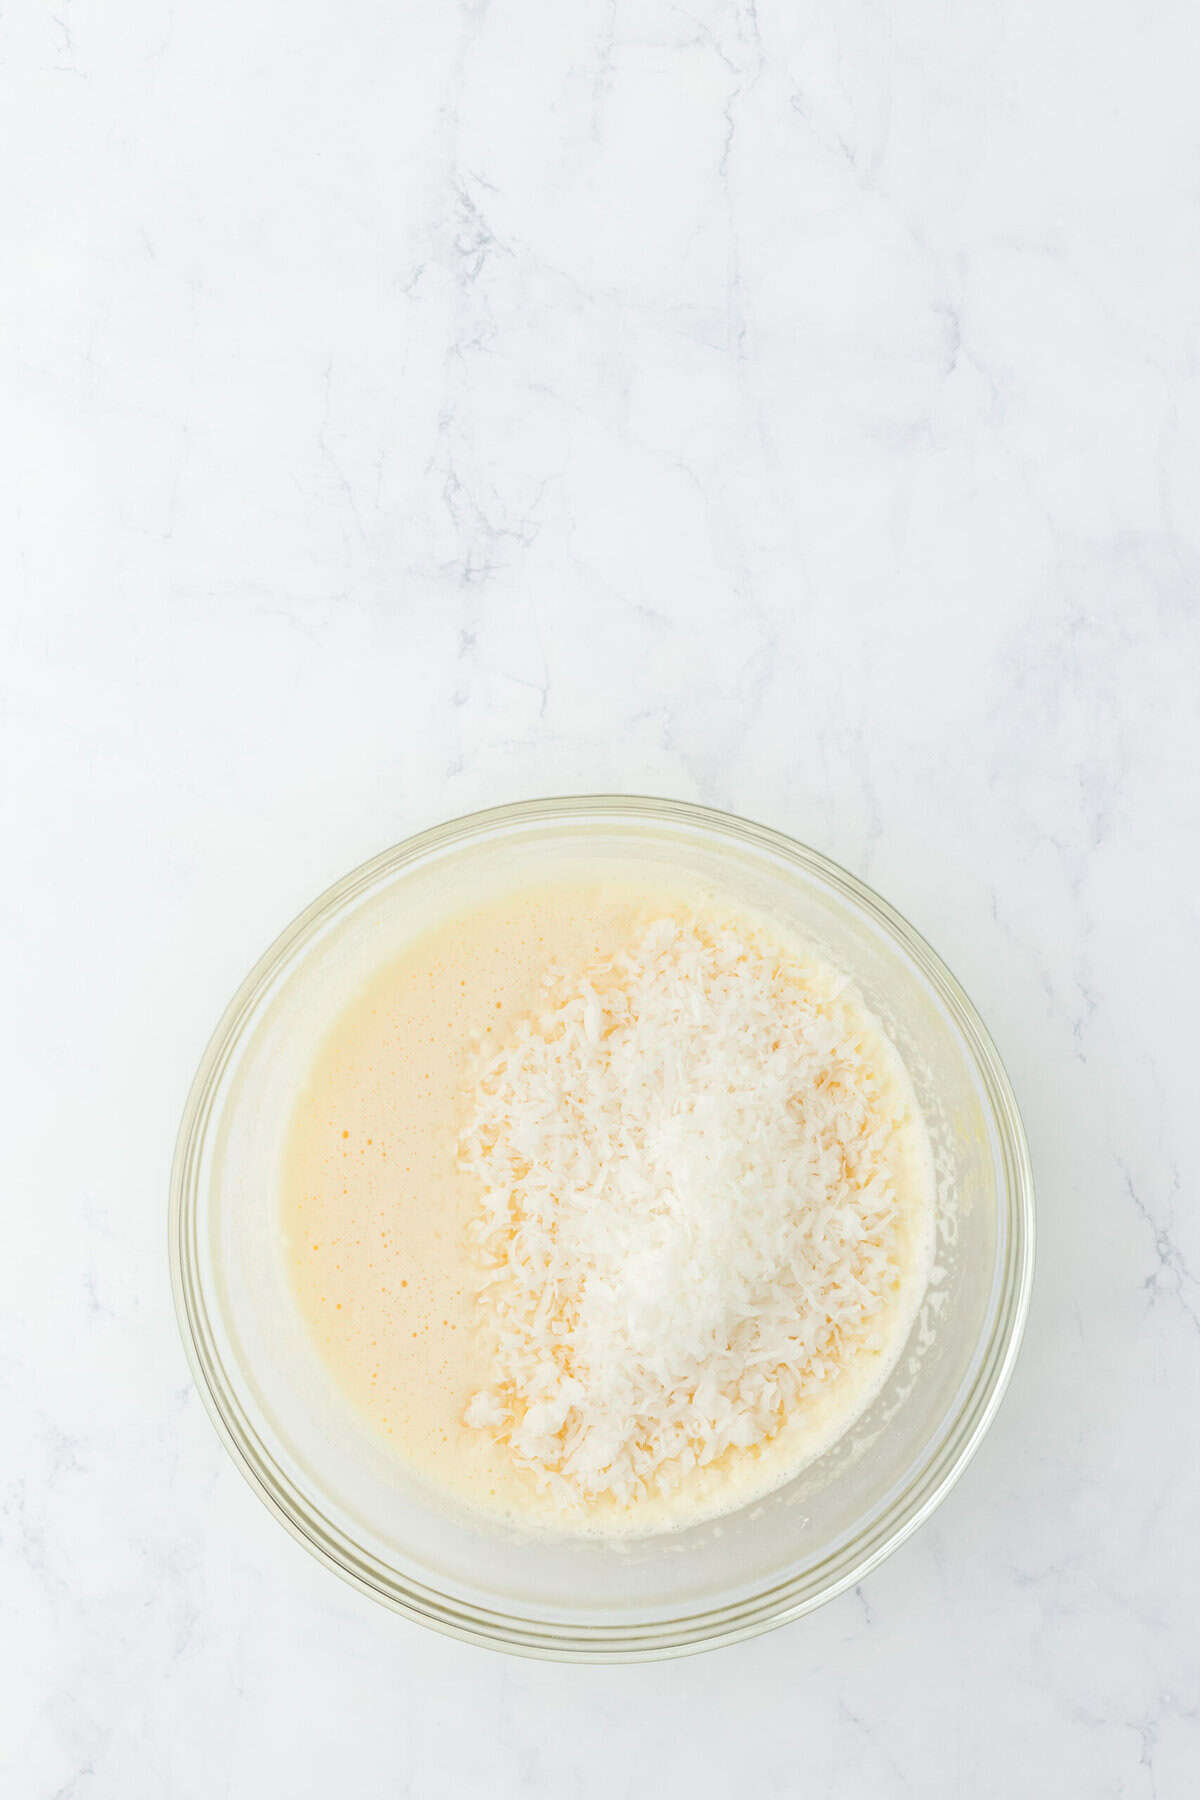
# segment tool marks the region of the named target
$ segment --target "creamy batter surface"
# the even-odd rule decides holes
[[[664,1481],[631,1501],[600,1493],[566,1505],[561,1489],[518,1460],[502,1436],[466,1422],[467,1408],[492,1379],[497,1340],[480,1299],[483,1273],[469,1243],[482,1189],[460,1155],[480,1063],[536,1010],[547,970],[587,969],[621,953],[657,920],[704,917],[712,896],[600,881],[523,888],[428,932],[377,974],[339,1018],[320,1049],[295,1109],[284,1157],[281,1211],[285,1252],[296,1300],[322,1357],[344,1394],[412,1470],[465,1505],[524,1524],[578,1532],[630,1533],[673,1528],[734,1507],[779,1485],[834,1441],[868,1405],[896,1361],[924,1291],[931,1256],[934,1188],[926,1136],[907,1074],[877,1022],[862,1008],[861,1041],[894,1120],[888,1159],[898,1218],[899,1269],[871,1345],[849,1347],[840,1365],[768,1441],[745,1448],[731,1447],[707,1466],[667,1472]]]

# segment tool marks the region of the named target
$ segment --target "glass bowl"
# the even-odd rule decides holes
[[[690,804],[645,798],[589,797],[529,801],[476,814],[421,833],[350,873],[310,906],[262,957],[228,1007],[205,1053],[184,1110],[172,1172],[169,1252],[179,1324],[201,1393],[231,1454],[264,1501],[313,1554],[361,1590],[411,1618],[458,1637],[518,1654],[584,1661],[653,1659],[725,1644],[801,1616],[858,1581],[925,1519],[961,1473],[995,1414],[1012,1369],[1029,1304],[1034,1248],[1033,1188],[1026,1142],[1011,1087],[987,1032],[962,989],[920,935],[863,884],[819,854],[767,828]],[[851,974],[905,1057],[929,1126],[939,1187],[935,1278],[896,1369],[870,1409],[846,1436],[784,1487],[735,1513],[666,1535],[614,1542],[526,1535],[472,1514],[411,1476],[335,1389],[294,1306],[280,1249],[279,1163],[292,1103],[325,1030],[372,970],[417,932],[503,885],[605,869],[614,864],[691,875],[799,931]]]

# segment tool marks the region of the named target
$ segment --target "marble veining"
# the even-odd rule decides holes
[[[0,83],[18,177],[1,184],[8,460],[0,494],[0,754],[5,772],[6,1220],[0,1335],[8,1455],[0,1463],[2,1790],[52,1800],[179,1797],[696,1794],[1185,1797],[1200,1768],[1199,1292],[1195,1083],[1200,855],[1200,423],[1197,15],[1188,6],[843,1],[474,0],[393,8],[352,0],[184,8],[163,0],[24,0],[0,17]],[[1040,1190],[1040,1268],[1025,1350],[1007,1401],[975,1463],[935,1518],[857,1589],[797,1626],[714,1656],[648,1669],[567,1670],[508,1661],[442,1640],[370,1607],[305,1557],[240,1482],[192,1390],[170,1310],[164,1204],[175,1122],[207,1032],[252,959],[313,893],[379,847],[446,816],[526,793],[605,789],[668,793],[746,812],[808,840],[875,883],[938,946],[989,1020],[1024,1107]]]

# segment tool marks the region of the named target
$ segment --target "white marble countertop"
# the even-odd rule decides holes
[[[187,8],[168,0],[17,0],[0,21],[8,173],[0,194],[7,462],[0,494],[6,983],[20,1025],[3,1050],[5,1180],[0,1788],[43,1800],[692,1795],[1187,1796],[1200,1780],[1197,1085],[1200,678],[1197,11],[1130,0],[897,7],[850,2],[284,0]],[[202,1042],[247,965],[305,901],[360,858],[433,820],[520,794],[601,789],[668,793],[751,814],[809,841],[871,880],[937,944],[991,1024],[1025,1109],[1040,1190],[1040,1266],[1025,1351],[997,1426],[937,1517],[853,1594],[765,1639],[679,1664],[595,1670],[520,1663],[441,1639],[373,1607],[306,1558],[241,1482],[190,1386],[164,1266],[166,1181],[176,1122]]]

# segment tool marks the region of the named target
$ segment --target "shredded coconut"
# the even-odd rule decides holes
[[[485,1272],[479,1303],[496,1340],[491,1383],[468,1404],[466,1424],[495,1433],[518,1459],[572,1502],[606,1494],[628,1503],[729,1452],[763,1444],[856,1353],[880,1347],[883,1314],[901,1279],[901,1252],[889,1148],[906,1115],[882,1063],[883,1036],[840,976],[751,928],[689,917],[654,921],[629,951],[575,973],[551,971],[536,1009],[480,1070],[460,1156],[483,1192],[471,1239]]]

